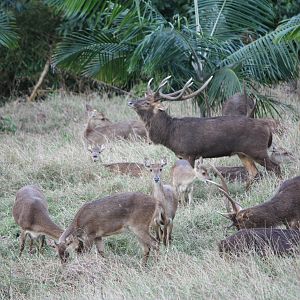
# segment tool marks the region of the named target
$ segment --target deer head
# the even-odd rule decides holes
[[[153,176],[154,183],[160,183],[161,181],[161,174],[163,170],[163,168],[167,163],[167,162],[166,158],[162,158],[160,162],[161,163],[151,163],[149,159],[145,159],[144,162],[144,166],[148,169],[151,174],[152,178]]]
[[[105,149],[105,145],[101,144],[103,145],[95,144],[97,145],[90,145],[88,146],[88,150],[91,154],[92,158],[94,162],[98,161],[100,159],[101,161],[100,155],[103,151]]]

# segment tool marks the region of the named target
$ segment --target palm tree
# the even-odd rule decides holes
[[[8,48],[12,48],[17,46],[17,39],[18,37],[14,30],[14,20],[11,16],[10,19],[4,10],[0,9],[0,45]]]
[[[86,21],[81,31],[69,35],[58,45],[54,58],[54,63],[79,73],[119,85],[125,85],[137,78],[154,77],[157,81],[169,74],[173,75],[172,86],[179,86],[191,76],[198,85],[213,74],[214,77],[207,91],[197,102],[204,113],[211,107],[217,107],[228,97],[242,90],[242,81],[257,100],[260,111],[275,111],[277,102],[259,93],[258,87],[267,86],[296,77],[298,73],[298,45],[289,41],[278,44],[272,43],[278,31],[273,31],[274,14],[268,0],[241,1],[235,0],[208,0],[194,1],[195,5],[188,18],[177,16],[171,24],[151,6],[151,1],[119,1],[75,0],[71,1],[57,0],[48,0],[48,2],[64,10],[69,18],[77,17]],[[288,24],[282,26],[281,30],[285,30]]]

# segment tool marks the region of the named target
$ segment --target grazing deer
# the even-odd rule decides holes
[[[209,158],[227,156],[237,154],[243,163],[251,178],[254,178],[258,172],[256,167],[254,161],[264,166],[268,170],[273,171],[280,176],[280,169],[279,165],[269,159],[268,150],[272,143],[272,134],[270,128],[261,120],[252,118],[231,116],[208,118],[197,118],[193,117],[175,118],[168,115],[161,103],[162,100],[171,100],[175,101],[188,99],[197,95],[210,83],[210,77],[201,88],[194,92],[188,95],[183,95],[192,84],[192,78],[187,82],[181,90],[167,94],[163,94],[161,90],[166,84],[170,76],[161,82],[156,92],[153,92],[150,87],[152,79],[148,82],[148,89],[144,98],[128,102],[129,106],[134,109],[143,121],[148,132],[149,137],[154,144],[162,144],[171,150],[179,157],[188,160],[193,167],[196,159],[200,157]]]
[[[243,229],[237,232],[229,237],[225,239],[220,241],[218,245],[220,255],[228,254],[231,255],[239,255],[242,253],[248,253],[254,252],[262,256],[266,256],[270,254],[281,255],[299,253],[300,239],[300,231],[296,230],[285,229],[263,228],[256,228],[252,229]]]
[[[83,133],[84,143],[85,141],[86,146],[91,145],[102,145],[106,144],[109,140],[124,139],[130,139],[138,136],[143,138],[147,138],[147,133],[145,127],[141,121],[134,121],[136,120],[128,121],[123,121],[114,123],[109,120],[103,113],[95,110],[92,110],[90,106],[87,106],[88,114],[88,121],[85,129]]]
[[[178,200],[176,196],[173,188],[169,185],[162,185],[161,175],[164,167],[167,163],[166,159],[161,159],[161,163],[151,163],[146,158],[144,164],[149,171],[151,175],[151,179],[153,184],[153,197],[157,199],[161,204],[164,209],[165,216],[166,222],[165,220],[162,238],[165,246],[169,246],[171,242],[172,236],[173,222],[176,212],[178,204]],[[160,240],[161,238],[161,230],[157,234]]]
[[[237,93],[232,96],[225,101],[222,108],[222,115],[225,116],[244,116],[253,118],[256,106],[256,104],[253,100],[248,97],[246,91],[245,86],[244,84],[244,89],[243,94],[239,93]]]
[[[80,242],[77,253],[89,251],[95,242],[98,253],[103,256],[104,254],[104,246],[103,237],[109,236],[120,233],[128,229],[136,235],[144,251],[143,262],[146,264],[151,248],[158,251],[158,242],[150,233],[150,226],[160,226],[163,222],[163,209],[156,199],[150,196],[140,193],[135,193],[127,192],[108,196],[101,199],[89,202],[83,205],[76,214],[72,222],[60,237],[57,246],[60,257],[62,263],[66,262],[67,253],[66,250],[66,239],[71,236]]]
[[[41,251],[45,243],[45,235],[54,240],[58,240],[63,232],[63,230],[52,221],[49,215],[47,202],[44,196],[38,187],[33,185],[28,185],[23,187],[16,193],[16,197],[15,202],[13,206],[13,217],[16,223],[21,227],[20,242],[20,247],[19,256],[21,256],[25,246],[26,237],[29,236],[30,240],[30,254],[33,250],[33,239],[41,240],[41,243],[37,251]]]
[[[230,196],[225,181],[222,181],[222,186],[220,189],[229,201],[230,205],[227,205],[227,213],[221,214],[232,221],[232,226],[235,226],[238,230],[244,228],[258,228],[262,227],[266,228],[270,227],[274,227],[278,225],[283,224],[292,229],[300,229],[300,176],[298,176],[283,182],[276,193],[270,200],[252,207],[244,209],[235,201]]]
[[[193,197],[193,183],[195,179],[199,179],[205,181],[206,179],[210,179],[207,168],[203,164],[203,160],[201,159],[196,162],[194,169],[187,160],[177,160],[171,170],[172,183],[174,187],[178,197],[179,201],[183,203],[187,203],[191,204]]]

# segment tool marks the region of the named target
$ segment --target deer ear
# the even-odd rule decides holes
[[[161,167],[165,166],[166,164],[167,166],[167,161],[166,157],[165,157],[161,159]]]
[[[250,211],[246,211],[241,214],[241,218],[244,220],[249,220],[249,217],[252,215]]]
[[[148,158],[144,158],[144,165],[146,168],[150,168],[150,164],[151,166],[150,161]]]
[[[89,112],[93,110],[91,105],[90,104],[86,104],[86,111]]]

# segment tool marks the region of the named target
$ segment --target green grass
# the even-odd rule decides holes
[[[195,186],[193,206],[179,207],[174,223],[173,245],[166,251],[162,246],[158,262],[151,256],[148,267],[144,268],[140,265],[142,254],[136,238],[132,234],[128,233],[106,238],[105,250],[106,258],[98,257],[94,249],[88,254],[78,257],[73,254],[68,264],[62,267],[54,250],[48,246],[43,255],[29,255],[26,248],[22,257],[18,258],[18,237],[19,229],[13,220],[11,212],[16,191],[26,184],[38,184],[42,189],[49,203],[50,214],[57,224],[65,228],[70,223],[78,209],[86,202],[114,193],[129,191],[138,191],[151,194],[151,186],[147,174],[141,179],[109,173],[100,163],[94,163],[85,151],[82,142],[82,133],[85,122],[84,108],[87,97],[54,95],[40,103],[13,103],[0,108],[0,115],[8,116],[16,131],[0,132],[0,299],[192,299],[299,299],[300,259],[291,257],[285,258],[272,257],[264,259],[252,255],[230,260],[225,260],[218,256],[217,242],[224,237],[224,228],[229,223],[216,212],[224,211],[223,200],[216,188],[199,182]],[[111,144],[103,153],[102,162],[115,162],[128,161],[143,162],[144,158],[159,159],[165,155],[169,161],[165,173],[165,182],[170,182],[170,168],[177,158],[165,147],[137,142],[118,141]],[[262,202],[269,198],[280,184],[280,180],[272,174],[267,174],[246,193],[243,185],[236,183],[229,184],[230,192],[244,207]],[[119,120],[138,117],[127,107],[125,98],[116,98],[110,99],[91,94],[88,99],[95,108],[105,111],[111,120]],[[282,137],[275,136],[276,143],[290,150],[299,158],[299,124],[290,115],[284,115],[282,121],[287,130]],[[172,115],[193,115],[193,110],[191,104],[169,104]],[[282,166],[284,179],[299,175],[300,164],[297,158],[294,163]],[[217,165],[240,165],[236,157],[208,160]],[[298,109],[296,100],[278,88],[277,93]]]

